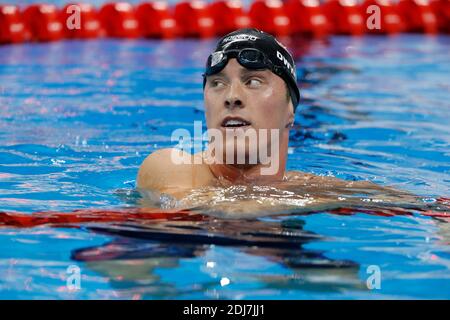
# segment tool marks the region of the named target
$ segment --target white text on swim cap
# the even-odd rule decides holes
[[[283,61],[284,64],[288,69],[294,77],[295,79],[296,75],[293,67],[285,57],[278,51],[277,52],[277,58],[282,61]]]
[[[226,38],[221,42],[225,43],[231,41],[241,41],[246,40],[257,41],[255,40],[259,38],[258,37],[251,35],[246,34],[242,34],[240,35],[236,35],[230,36]]]

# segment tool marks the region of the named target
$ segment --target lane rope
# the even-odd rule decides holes
[[[121,38],[158,38],[162,39],[191,37],[202,38],[221,36],[239,28],[255,27],[278,36],[291,36],[300,34],[315,37],[321,37],[334,34],[361,35],[366,34],[394,34],[402,32],[409,32],[433,34],[450,32],[450,0],[363,0],[330,0],[323,2],[316,0],[254,0],[246,10],[240,0],[218,0],[208,3],[203,0],[180,1],[171,7],[164,1],[146,1],[134,6],[126,2],[109,2],[98,8],[86,3],[70,3],[61,8],[51,4],[34,4],[23,8],[10,4],[0,4],[0,44],[21,43],[35,41],[43,42],[67,39],[86,39],[106,37]]]

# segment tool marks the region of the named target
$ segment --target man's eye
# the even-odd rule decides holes
[[[247,81],[247,83],[248,85],[254,87],[260,86],[262,83],[263,82],[259,79],[255,78],[252,78]]]
[[[212,80],[210,83],[210,84],[212,87],[216,87],[222,85],[222,82],[219,80]]]

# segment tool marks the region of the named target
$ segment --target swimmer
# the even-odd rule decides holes
[[[232,32],[221,38],[214,51],[207,59],[203,85],[205,113],[207,129],[219,134],[212,149],[212,140],[205,151],[192,154],[172,148],[158,150],[145,159],[138,172],[137,188],[146,194],[166,194],[183,201],[186,207],[204,204],[204,208],[216,205],[216,210],[232,212],[260,212],[271,208],[277,212],[287,203],[287,209],[297,206],[305,210],[338,208],[343,205],[342,199],[346,199],[346,205],[353,201],[352,194],[366,193],[384,201],[402,201],[407,204],[418,202],[417,197],[402,191],[380,186],[368,181],[346,181],[333,177],[319,176],[304,172],[286,170],[289,134],[294,122],[294,114],[300,99],[294,59],[285,47],[271,35],[252,27]],[[240,193],[239,201],[224,201],[226,196],[223,190],[233,190],[234,197]],[[263,140],[259,134],[265,129],[278,133]],[[261,149],[269,150],[269,161],[262,161]],[[286,190],[291,192],[287,202],[279,200]],[[256,140],[249,142],[252,130],[256,132]],[[174,161],[174,153],[184,162]],[[243,161],[237,162],[240,149]],[[240,131],[241,136],[226,135]],[[251,162],[252,154],[256,160]]]

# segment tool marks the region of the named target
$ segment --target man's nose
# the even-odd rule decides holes
[[[226,108],[240,108],[244,107],[244,104],[242,100],[242,93],[239,87],[239,84],[233,84],[231,85],[224,102]]]

